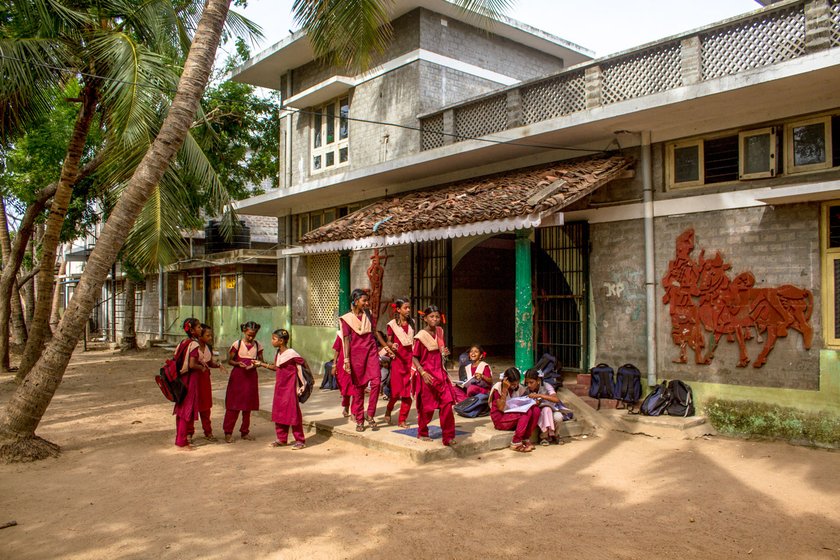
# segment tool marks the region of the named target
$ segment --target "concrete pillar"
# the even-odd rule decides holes
[[[603,75],[600,66],[594,66],[585,69],[584,82],[585,80],[586,109],[599,107],[603,104],[602,99],[602,89]]]
[[[699,83],[702,79],[701,41],[699,36],[694,36],[681,41],[681,65],[682,85],[689,85]]]
[[[520,90],[517,88],[506,91],[506,129],[510,129],[519,127],[523,125],[522,104]]]
[[[534,365],[532,302],[531,245],[530,237],[532,230],[516,230],[515,250],[515,365],[523,372]]]
[[[338,309],[339,317],[350,310],[350,295],[351,291],[350,286],[351,269],[350,264],[350,251],[341,251],[339,254],[339,300]]]
[[[443,131],[444,135],[443,141],[444,145],[450,145],[455,142],[461,140],[454,137],[455,132],[454,111],[453,109],[448,109],[443,112]]]
[[[804,8],[805,12],[805,42],[806,52],[813,52],[827,49],[830,47],[831,35],[831,13],[829,0],[813,0],[806,3]]]

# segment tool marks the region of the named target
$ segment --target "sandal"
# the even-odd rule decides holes
[[[275,441],[271,443],[270,442],[269,447],[273,448],[277,448],[286,446],[289,444],[286,442]]]
[[[342,410],[342,414],[344,418],[347,418],[351,416],[351,414],[348,409],[346,409],[346,408]]]
[[[218,440],[212,433],[204,436],[204,439],[211,442],[217,442]]]
[[[253,436],[249,434],[243,434],[242,436],[241,434],[241,439],[244,440],[251,441],[255,441],[256,438]]]
[[[540,438],[540,445],[543,446],[549,446],[550,444],[550,442],[548,438]]]
[[[377,431],[378,427],[377,423],[373,417],[367,417],[366,419],[368,423],[368,424],[372,431]]]
[[[387,425],[391,425],[392,422],[390,414],[386,414],[384,417],[385,423]]]
[[[233,443],[233,435],[231,434],[225,434],[224,437],[225,442],[228,443]]]
[[[510,449],[516,452],[524,453],[528,453],[527,447],[521,442],[517,443],[512,443],[511,442]]]
[[[521,443],[524,445],[526,452],[531,452],[535,450],[535,446],[529,441],[525,441]]]
[[[364,432],[365,430],[365,425],[362,423],[357,423],[356,426],[356,432]]]
[[[297,443],[293,444],[291,449],[294,451],[295,450],[300,450],[305,448],[306,446],[304,442],[295,442]]]
[[[406,422],[402,422],[398,424],[398,427],[401,428],[405,429],[409,428],[409,424]]]
[[[418,439],[425,442],[429,442],[433,441],[431,437],[427,436],[419,436],[418,434]]]
[[[453,447],[457,445],[458,443],[458,441],[454,439],[450,441],[443,444],[445,446],[449,447]]]

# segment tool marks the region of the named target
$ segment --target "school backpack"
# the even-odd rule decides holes
[[[614,369],[605,363],[601,363],[590,369],[591,379],[589,390],[589,397],[598,399],[598,409],[600,409],[600,399],[610,399],[614,398]]]
[[[556,358],[546,352],[532,368],[544,382],[551,385],[555,390],[559,390],[563,385],[563,380],[562,371],[558,371],[556,368]]]
[[[454,406],[454,411],[460,416],[467,418],[475,418],[489,415],[490,411],[489,402],[489,395],[485,394],[477,394],[462,401]]]
[[[183,360],[185,351],[189,346],[188,344],[182,344],[177,354],[172,358],[168,358],[161,367],[158,375],[155,375],[155,381],[157,385],[166,399],[177,404],[182,403],[187,393],[187,388],[181,379],[180,369],[183,364]]]
[[[467,374],[467,367],[471,362],[468,352],[463,352],[459,357],[459,381],[467,381],[469,376]]]
[[[334,366],[333,361],[329,361],[324,364],[324,376],[320,385],[320,389],[325,390],[335,390],[339,388],[337,379],[333,371]]]
[[[670,402],[670,398],[667,381],[663,381],[662,383],[654,387],[652,391],[645,398],[640,407],[639,413],[648,416],[660,416],[665,412]]]
[[[304,360],[301,368],[305,384],[303,392],[298,397],[299,404],[305,403],[311,395],[314,384],[314,377],[311,371],[311,369],[306,360]]]
[[[637,367],[632,364],[626,363],[617,369],[614,388],[614,398],[619,401],[632,405],[640,400],[642,395],[641,374]]]
[[[671,380],[668,384],[668,391],[670,398],[667,407],[667,413],[672,416],[688,417],[695,415],[695,408],[693,398],[693,392],[689,385],[680,380]]]

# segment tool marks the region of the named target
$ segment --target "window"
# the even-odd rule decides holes
[[[788,173],[794,173],[825,169],[832,166],[831,156],[832,152],[831,121],[831,117],[821,117],[787,124],[785,130],[786,158],[786,168]]]
[[[347,164],[349,160],[348,140],[349,136],[349,97],[335,100],[315,109],[312,118],[312,159],[311,166],[312,172],[319,172]]]
[[[823,204],[821,226],[821,246],[823,270],[823,308],[824,334],[826,345],[840,347],[840,201],[834,201]]]
[[[772,177],[776,175],[776,137],[774,129],[770,127],[757,130],[746,131],[739,134],[739,179],[750,179]]]
[[[670,176],[670,184],[675,187],[687,187],[700,185],[704,184],[704,157],[703,144],[701,140],[675,143],[668,146],[668,156]]]
[[[306,213],[297,214],[292,217],[293,230],[291,243],[294,243],[307,233],[333,221],[336,219],[338,208],[329,208]]]

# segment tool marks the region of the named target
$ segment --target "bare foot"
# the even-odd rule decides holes
[[[398,424],[398,427],[403,428],[409,428],[409,424],[406,422],[402,422]]]
[[[391,415],[387,414],[384,416],[385,424],[387,425],[391,425]]]
[[[418,439],[425,442],[431,442],[432,440],[432,438],[428,436],[418,436]]]
[[[177,446],[178,451],[193,451],[197,448],[191,444],[189,444],[185,446]]]

